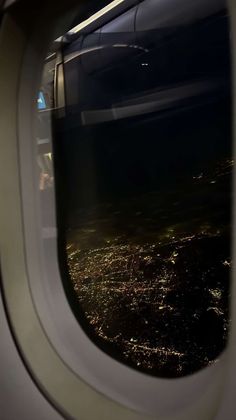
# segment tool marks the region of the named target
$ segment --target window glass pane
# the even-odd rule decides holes
[[[85,331],[100,348],[118,360],[146,373],[167,377],[176,377],[189,374],[215,362],[226,345],[229,321],[228,307],[231,258],[230,250],[233,158],[231,140],[231,93],[229,19],[224,1],[182,1],[162,2],[147,0],[114,17],[109,19],[109,12],[93,30],[67,34],[56,53],[60,60],[60,80],[53,80],[58,89],[54,99],[62,97],[66,107],[62,113],[60,104],[54,103],[54,150],[59,238],[59,251],[65,289],[72,307]]]
[[[36,176],[36,183],[40,192],[41,216],[41,220],[43,228],[43,235],[48,236],[48,233],[54,225],[54,219],[53,208],[54,204],[53,191],[54,180],[53,167],[53,157],[51,141],[51,114],[54,104],[54,88],[55,58],[55,54],[50,54],[50,61],[46,60],[42,77],[42,81],[37,100],[37,108],[38,110],[36,126],[37,132],[37,137],[36,141],[37,145],[37,158],[36,167],[37,171]]]

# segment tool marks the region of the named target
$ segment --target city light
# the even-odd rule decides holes
[[[96,337],[106,346],[111,346],[119,352],[122,360],[146,372],[155,372],[162,375],[178,377],[217,362],[220,347],[222,349],[226,341],[229,323],[227,302],[231,261],[227,248],[228,235],[223,227],[219,228],[214,222],[206,219],[206,212],[194,229],[190,208],[188,208],[189,222],[176,223],[172,213],[172,221],[163,229],[154,228],[154,219],[149,218],[151,225],[145,227],[146,241],[139,235],[132,238],[126,232],[120,237],[116,231],[109,236],[105,233],[114,222],[111,214],[110,218],[104,219],[102,223],[93,219],[88,221],[88,225],[84,225],[67,241],[67,251],[69,272],[78,303],[84,314],[87,322]],[[213,171],[202,172],[200,177],[191,177],[190,191],[195,190],[194,194],[201,193],[212,179],[227,180],[232,171],[233,161],[227,159],[218,163]],[[145,212],[136,207],[135,213],[140,225]],[[102,243],[96,246],[92,245],[99,232]],[[207,328],[212,331],[209,343],[205,337]],[[119,218],[120,212],[116,211],[115,216]]]

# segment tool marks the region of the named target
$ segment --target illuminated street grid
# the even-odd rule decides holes
[[[69,234],[67,250],[69,270],[78,301],[89,327],[99,346],[128,364],[148,373],[172,377],[188,374],[216,361],[225,346],[228,329],[228,305],[230,266],[229,227],[222,223],[216,227],[214,217],[211,222],[202,221],[190,231],[191,221],[173,225],[166,224],[164,229],[150,233],[151,241],[140,241],[138,235],[129,238],[124,235],[105,235],[99,246],[88,247],[91,239],[96,233],[96,229],[78,229]],[[213,175],[201,173],[193,178],[193,183],[203,183],[204,188],[211,183],[213,189],[218,182],[229,182],[233,161],[227,160],[217,166]],[[106,225],[113,224],[110,219],[102,223]],[[82,239],[82,230],[87,240]],[[216,215],[217,222],[220,215]]]

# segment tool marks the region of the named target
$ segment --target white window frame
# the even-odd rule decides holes
[[[151,415],[158,419],[205,420],[214,419],[222,401],[222,411],[228,407],[224,403],[222,391],[228,367],[236,374],[235,357],[233,353],[236,347],[236,318],[235,307],[232,306],[232,323],[230,341],[228,347],[220,357],[219,362],[192,375],[178,379],[162,379],[143,374],[116,361],[96,347],[83,331],[73,315],[63,289],[58,266],[57,251],[56,222],[47,230],[43,230],[40,222],[39,201],[36,182],[36,140],[35,123],[37,110],[33,103],[33,98],[37,98],[44,59],[50,41],[68,29],[76,1],[53,1],[37,3],[38,10],[33,2],[27,2],[27,10],[28,18],[16,13],[14,6],[6,15],[2,23],[0,37],[0,86],[1,96],[0,101],[1,133],[0,176],[0,193],[1,197],[0,220],[0,239],[1,265],[3,288],[10,319],[19,347],[26,362],[40,388],[67,418],[113,420],[127,419],[131,420],[148,419]],[[231,2],[232,19],[236,19],[235,1]],[[235,281],[232,285],[232,302],[236,300]],[[236,46],[236,28],[232,25],[234,46]],[[51,242],[50,250],[45,253],[45,245]],[[70,6],[72,13],[65,14]]]

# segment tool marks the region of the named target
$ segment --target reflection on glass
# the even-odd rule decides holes
[[[200,1],[201,10],[188,8],[189,19],[172,14],[166,24],[157,20],[149,30],[142,20],[141,10],[129,10],[130,30],[119,32],[119,23],[122,27],[122,15],[108,22],[117,29],[108,31],[104,22],[96,32],[66,36],[60,45],[63,62],[64,81],[60,78],[60,90],[64,82],[65,113],[58,112],[56,99],[61,93],[54,94],[54,153],[57,188],[57,201],[60,255],[65,254],[69,276],[64,276],[64,285],[74,311],[86,332],[100,348],[120,361],[146,373],[168,377],[176,377],[188,374],[216,362],[226,344],[229,324],[228,304],[231,263],[230,237],[231,233],[231,182],[234,163],[231,144],[231,104],[229,30],[228,16],[220,1],[220,7],[212,9]]]
[[[38,105],[38,109],[41,110],[46,108],[46,103],[43,92],[39,92],[38,100],[37,101]]]
[[[37,119],[36,123],[37,137],[37,159],[36,166],[37,170],[36,177],[36,181],[40,194],[41,216],[42,225],[45,232],[45,228],[51,228],[55,226],[53,209],[54,197],[54,193],[53,188],[54,184],[53,165],[53,159],[51,139],[51,119],[54,102],[53,94],[54,90],[55,54],[50,54],[50,61],[46,61],[43,72],[41,86],[37,100]]]

